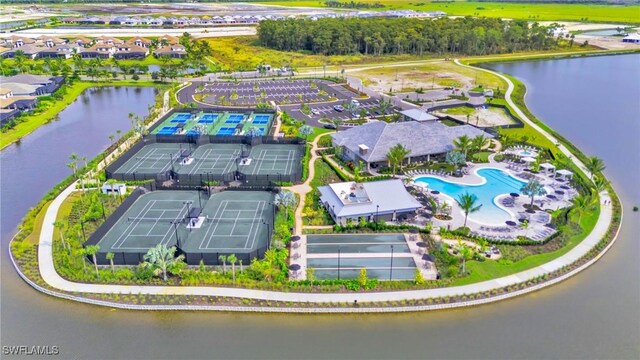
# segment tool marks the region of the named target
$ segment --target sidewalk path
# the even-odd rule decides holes
[[[460,295],[488,291],[498,288],[515,284],[552,272],[572,263],[584,255],[598,243],[606,233],[612,219],[612,205],[601,205],[600,215],[592,232],[579,244],[564,255],[547,263],[525,271],[504,277],[468,285],[447,288],[401,291],[358,293],[302,293],[269,291],[235,288],[193,286],[189,287],[167,286],[110,285],[75,283],[64,279],[55,271],[52,252],[53,223],[56,218],[60,205],[75,189],[76,183],[73,183],[53,200],[46,212],[40,237],[38,252],[39,271],[44,281],[54,288],[69,292],[108,293],[166,295],[188,295],[237,297],[275,301],[320,303],[325,302],[352,302],[356,300],[361,302],[395,301]],[[314,163],[318,156],[315,153],[320,136],[314,140],[309,165],[309,176],[305,183],[288,188],[301,196],[300,203],[296,211],[296,234],[302,233],[302,210],[304,206],[304,197],[311,189],[309,184],[314,175]],[[507,101],[521,118],[539,131],[550,140],[557,144],[556,139],[535,124],[511,101],[510,96],[513,90],[513,83],[505,77],[488,70],[481,69],[502,77],[509,85],[506,95]],[[584,165],[563,146],[559,147],[576,165],[585,170]],[[608,198],[608,193],[602,192],[601,198]]]

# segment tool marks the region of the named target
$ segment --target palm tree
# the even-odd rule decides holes
[[[410,154],[411,150],[407,149],[401,144],[398,143],[390,149],[386,156],[389,164],[392,167],[394,178],[396,173],[396,167],[400,166],[400,171],[402,171],[402,167],[404,158]]]
[[[307,125],[303,125],[299,130],[300,135],[304,137],[306,141],[308,141],[308,137],[314,133],[314,129],[311,126]]]
[[[78,160],[79,162],[80,158],[77,153],[73,152],[69,157],[69,161],[70,159],[71,161],[67,166],[72,169],[74,178],[76,176],[77,172]]]
[[[588,170],[590,173],[590,179],[593,179],[593,177],[595,173],[603,171],[606,167],[604,164],[603,160],[595,156],[590,156],[592,157],[589,157],[585,165]]]
[[[586,194],[582,194],[576,197],[572,200],[574,205],[571,211],[573,213],[577,213],[579,217],[578,218],[578,224],[580,224],[581,218],[584,213],[591,209],[594,204],[596,200],[591,193]]]
[[[460,248],[460,253],[462,261],[462,270],[463,274],[466,274],[466,261],[470,260],[472,257],[472,253],[471,249],[467,246],[463,244]]]
[[[92,261],[93,261],[96,273],[96,276],[99,277],[98,267],[97,263],[96,254],[99,251],[100,247],[99,245],[88,245],[86,246],[85,247],[85,251],[87,255],[91,255],[92,257]]]
[[[58,229],[60,239],[64,249],[66,249],[70,252],[70,248],[67,244],[64,237],[64,233],[65,223],[59,220],[54,222],[53,223],[54,228]]]
[[[109,252],[106,254],[106,259],[109,260],[111,269],[113,274],[115,272],[114,263],[113,261],[115,253]]]
[[[528,231],[530,227],[530,224],[528,220],[527,219],[523,219],[525,220],[519,226],[525,230],[525,234],[524,237],[526,238],[528,234]]]
[[[158,244],[156,247],[152,248],[144,255],[144,259],[146,263],[154,268],[154,274],[157,275],[162,273],[164,281],[167,281],[167,268],[183,260],[184,255],[180,255],[175,258],[176,247],[167,248],[167,246],[163,244]]]
[[[465,214],[465,218],[463,227],[467,227],[466,226],[467,219],[469,214],[478,211],[481,207],[483,205],[475,206],[477,200],[477,196],[467,192],[461,195],[455,200],[462,209]]]
[[[226,272],[226,266],[227,256],[223,255],[219,255],[218,259],[219,259],[220,263],[221,261],[223,265],[223,274],[227,273]]]
[[[86,273],[86,257],[88,254],[87,250],[86,248],[83,248],[79,249],[77,254],[81,257],[81,259],[83,267],[83,272]]]
[[[593,190],[594,190],[596,194],[598,194],[605,190],[609,183],[605,178],[594,176],[593,181],[594,185]]]
[[[344,104],[343,103],[344,108],[348,113],[350,120],[353,120],[354,115],[356,110],[358,109],[358,105],[352,102],[348,102]]]
[[[473,149],[473,151],[479,151],[487,144],[489,139],[484,137],[483,135],[478,135],[471,139],[471,149]]]
[[[336,133],[337,132],[339,131],[339,127],[343,124],[344,121],[342,119],[338,118],[333,118],[335,119],[328,119],[328,122],[335,126]]]
[[[530,205],[532,208],[535,197],[546,194],[544,187],[539,181],[535,179],[531,179],[525,185],[524,184],[520,190],[523,194],[531,197],[531,201]]]
[[[20,72],[24,72],[24,67],[26,59],[27,61],[27,57],[24,52],[25,51],[20,50],[15,51],[14,59],[14,63]]]
[[[235,282],[235,265],[238,260],[238,259],[235,254],[230,254],[227,258],[227,259],[230,263],[232,267],[232,282],[236,283]]]
[[[453,140],[453,144],[457,150],[458,150],[464,153],[465,157],[466,158],[468,150],[472,147],[472,141],[470,137],[466,135],[463,135]]]
[[[392,105],[390,101],[386,100],[383,98],[381,98],[379,102],[377,107],[378,109],[382,115],[386,115],[387,111],[391,108]]]
[[[283,190],[276,194],[274,201],[275,205],[284,207],[286,219],[288,220],[288,214],[289,208],[293,207],[295,204],[295,198],[294,194],[290,191],[286,190]]]

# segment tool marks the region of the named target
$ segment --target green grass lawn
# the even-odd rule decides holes
[[[41,126],[55,119],[58,114],[77,99],[83,92],[89,88],[107,86],[158,86],[158,84],[149,81],[115,80],[116,81],[99,82],[77,81],[69,88],[62,100],[56,101],[50,101],[49,107],[40,114],[29,116],[27,121],[18,124],[13,128],[1,134],[0,139],[0,149],[5,147],[17,141],[34,131]]]
[[[483,2],[467,1],[450,1],[444,2],[401,0],[375,0],[386,7],[377,10],[413,9],[419,11],[445,11],[448,15],[467,16],[478,16],[533,20],[541,21],[546,20],[552,21],[563,20],[597,22],[624,23],[636,24],[640,23],[640,5],[635,4],[626,6],[614,5],[539,3],[538,4],[528,3]],[[262,3],[273,5],[311,7],[324,7],[324,1],[275,1]]]
[[[488,157],[494,153],[487,151],[483,151],[473,154],[473,156],[472,156],[475,161],[483,162],[484,163],[488,162]]]
[[[584,214],[580,222],[583,231],[572,235],[565,246],[560,249],[551,252],[528,256],[521,260],[513,263],[506,263],[498,261],[487,260],[483,262],[471,261],[467,263],[466,267],[470,273],[468,276],[454,280],[451,286],[464,285],[506,276],[519,272],[524,271],[543,264],[565,254],[581,242],[594,228],[600,213],[599,207],[595,210]]]
[[[465,106],[459,106],[457,107],[448,108],[443,110],[441,111],[443,112],[452,115],[470,115],[474,113],[475,109],[471,107]]]

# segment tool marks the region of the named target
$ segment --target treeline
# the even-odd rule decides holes
[[[287,51],[307,51],[317,54],[329,55],[366,54],[376,55],[391,54],[413,54],[420,55],[425,53],[479,55],[521,51],[550,49],[556,45],[549,28],[534,23],[530,27],[526,20],[506,21],[494,18],[467,18],[428,20],[407,18],[361,19],[357,18],[339,19],[328,18],[315,20],[299,19],[292,19],[276,21],[268,20],[261,22],[258,28],[258,35],[261,45],[278,50]]]
[[[383,8],[386,6],[383,4],[378,2],[372,3],[356,2],[352,1],[348,2],[332,1],[325,1],[325,7],[340,8],[363,9],[376,8]]]
[[[599,4],[624,5],[639,4],[640,2],[639,0],[473,0],[479,2],[490,2],[511,3],[534,4],[543,4],[547,3],[562,4]]]

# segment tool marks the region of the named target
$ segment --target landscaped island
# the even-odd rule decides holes
[[[614,191],[601,173],[605,165],[596,157],[587,157],[532,116],[523,104],[524,85],[502,75],[449,60],[434,60],[418,66],[397,64],[391,73],[380,64],[342,73],[341,78],[268,79],[279,75],[256,70],[256,79],[197,79],[181,88],[174,97],[184,104],[169,110],[159,103],[147,119],[132,118],[132,132],[83,168],[72,158],[72,174],[27,216],[10,250],[22,277],[39,290],[58,296],[102,305],[149,309],[174,308],[275,311],[403,311],[472,305],[522,294],[559,281],[589,266],[615,238],[622,212]],[[483,110],[500,109],[500,116],[483,114]]]

